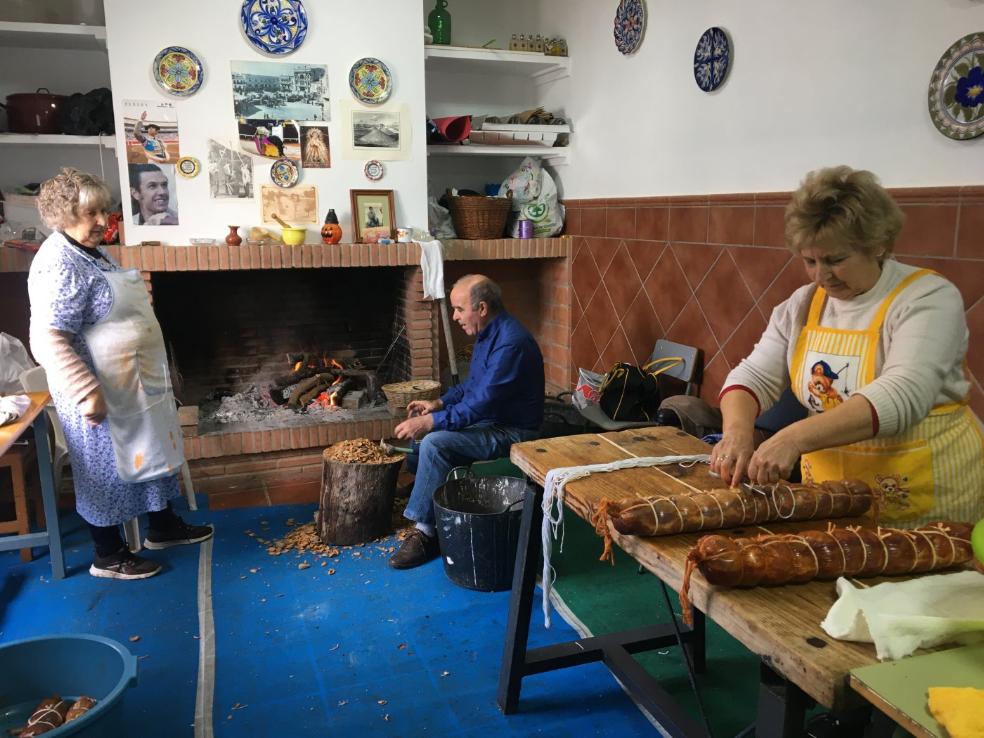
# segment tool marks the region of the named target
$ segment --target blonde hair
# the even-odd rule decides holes
[[[76,224],[79,219],[79,211],[88,209],[107,210],[113,205],[113,197],[106,183],[97,177],[73,168],[63,168],[60,173],[44,182],[41,186],[37,204],[40,215],[48,227],[58,230],[63,230]]]
[[[893,251],[895,241],[902,227],[904,216],[899,207],[870,171],[853,169],[843,165],[809,172],[793,195],[785,211],[785,239],[788,246],[796,255],[804,248],[823,243],[842,243],[857,251],[876,258],[881,261]]]

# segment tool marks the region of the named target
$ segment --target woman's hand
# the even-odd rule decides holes
[[[82,415],[90,425],[94,427],[99,425],[105,420],[108,411],[103,394],[98,387],[88,394],[79,404],[79,408]]]
[[[744,478],[754,451],[753,429],[749,427],[748,431],[731,431],[724,434],[721,441],[714,446],[711,453],[710,469],[731,486],[736,486]]]
[[[421,415],[427,415],[442,408],[444,403],[439,399],[434,400],[415,400],[410,402],[407,407],[407,411],[408,417],[413,417]]]
[[[784,429],[761,444],[754,453],[748,466],[747,474],[750,481],[756,484],[766,484],[778,482],[782,479],[788,479],[802,451],[792,438],[793,434],[788,432]]]

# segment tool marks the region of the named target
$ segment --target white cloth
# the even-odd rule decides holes
[[[444,272],[444,253],[442,244],[438,239],[429,241],[415,241],[421,246],[421,262],[424,298],[445,299]]]
[[[952,283],[937,275],[927,275],[909,286],[894,300],[885,317],[876,355],[876,380],[857,391],[871,403],[878,415],[880,437],[894,435],[907,429],[924,418],[933,406],[963,401],[970,388],[963,370],[969,335],[961,294]],[[789,370],[800,332],[805,324],[815,285],[810,284],[797,289],[792,296],[774,309],[768,326],[749,356],[729,373],[723,387],[739,385],[749,388],[756,396],[763,411],[771,407],[789,384]],[[867,292],[848,301],[829,297],[821,318],[821,326],[842,329],[863,329],[868,326],[884,299],[895,286],[918,268],[887,259],[878,282]]]
[[[636,457],[598,464],[556,468],[548,471],[545,478],[542,506],[543,514],[541,533],[543,564],[541,583],[543,598],[542,605],[545,629],[551,627],[550,608],[550,592],[556,576],[550,564],[552,541],[560,537],[560,552],[563,553],[563,538],[564,490],[568,483],[595,473],[605,473],[623,469],[678,464],[709,463],[710,456],[705,454],[693,455],[650,457]]]
[[[839,597],[820,626],[831,636],[839,640],[874,642],[879,660],[902,658],[921,648],[948,642],[974,643],[984,640],[984,575],[975,571],[924,576],[902,582],[886,582],[862,590],[841,576],[836,584]]]
[[[11,395],[0,397],[0,426],[13,422],[23,416],[31,405],[31,399],[26,395]]]

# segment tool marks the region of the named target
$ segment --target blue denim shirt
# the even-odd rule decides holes
[[[502,312],[478,333],[471,360],[469,376],[464,383],[452,388],[441,397],[445,408],[433,413],[434,430],[458,430],[477,423],[492,423],[508,427],[536,430],[542,425],[544,405],[544,366],[541,352],[534,338],[520,322],[506,312]]]

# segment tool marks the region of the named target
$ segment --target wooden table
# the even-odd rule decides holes
[[[851,669],[850,686],[883,713],[918,738],[944,738],[946,732],[927,710],[927,691],[929,687],[938,686],[984,688],[984,645],[974,645]]]
[[[42,500],[46,521],[46,530],[42,532],[0,537],[0,551],[12,550],[37,546],[48,546],[50,553],[52,570],[54,578],[65,578],[65,571],[56,500],[56,492],[52,469],[48,419],[44,409],[50,399],[50,393],[46,392],[27,393],[31,400],[31,406],[17,422],[0,427],[0,455],[6,453],[28,428],[33,425],[42,492]]]
[[[703,623],[699,611],[703,611],[762,660],[756,736],[801,735],[805,711],[812,701],[837,712],[864,704],[848,686],[849,669],[876,662],[874,646],[833,640],[819,626],[836,597],[834,582],[818,582],[774,588],[735,589],[710,587],[698,572],[691,579],[690,596],[696,609],[694,629],[681,628],[681,637],[698,671],[703,665]],[[632,653],[677,643],[675,631],[659,625],[639,638],[617,639],[596,646],[594,659],[563,660],[564,654],[584,651],[586,638],[570,649],[525,649],[539,550],[542,490],[538,489],[532,504],[527,500],[514,580],[509,627],[499,689],[499,707],[505,712],[516,710],[522,676],[546,670],[544,657],[553,669],[602,659],[622,682],[637,680],[643,692],[661,689],[637,673],[621,673],[619,647]],[[619,432],[562,437],[513,445],[510,459],[541,487],[548,469],[602,463],[638,456],[708,454],[710,446],[674,428],[653,427]],[[615,500],[665,493],[685,487],[708,489],[722,486],[704,463],[686,469],[676,466],[638,468],[598,474],[567,484],[565,491],[566,507],[588,521],[603,496]],[[675,591],[681,586],[686,556],[702,533],[644,538],[621,535],[611,529],[616,544]],[[647,694],[636,695],[648,710],[668,710],[658,718],[670,735],[707,735],[703,727],[665,704],[669,696],[664,693],[647,702]],[[817,523],[768,524],[768,532],[786,532],[816,527]],[[766,528],[746,527],[746,534],[764,533]]]

